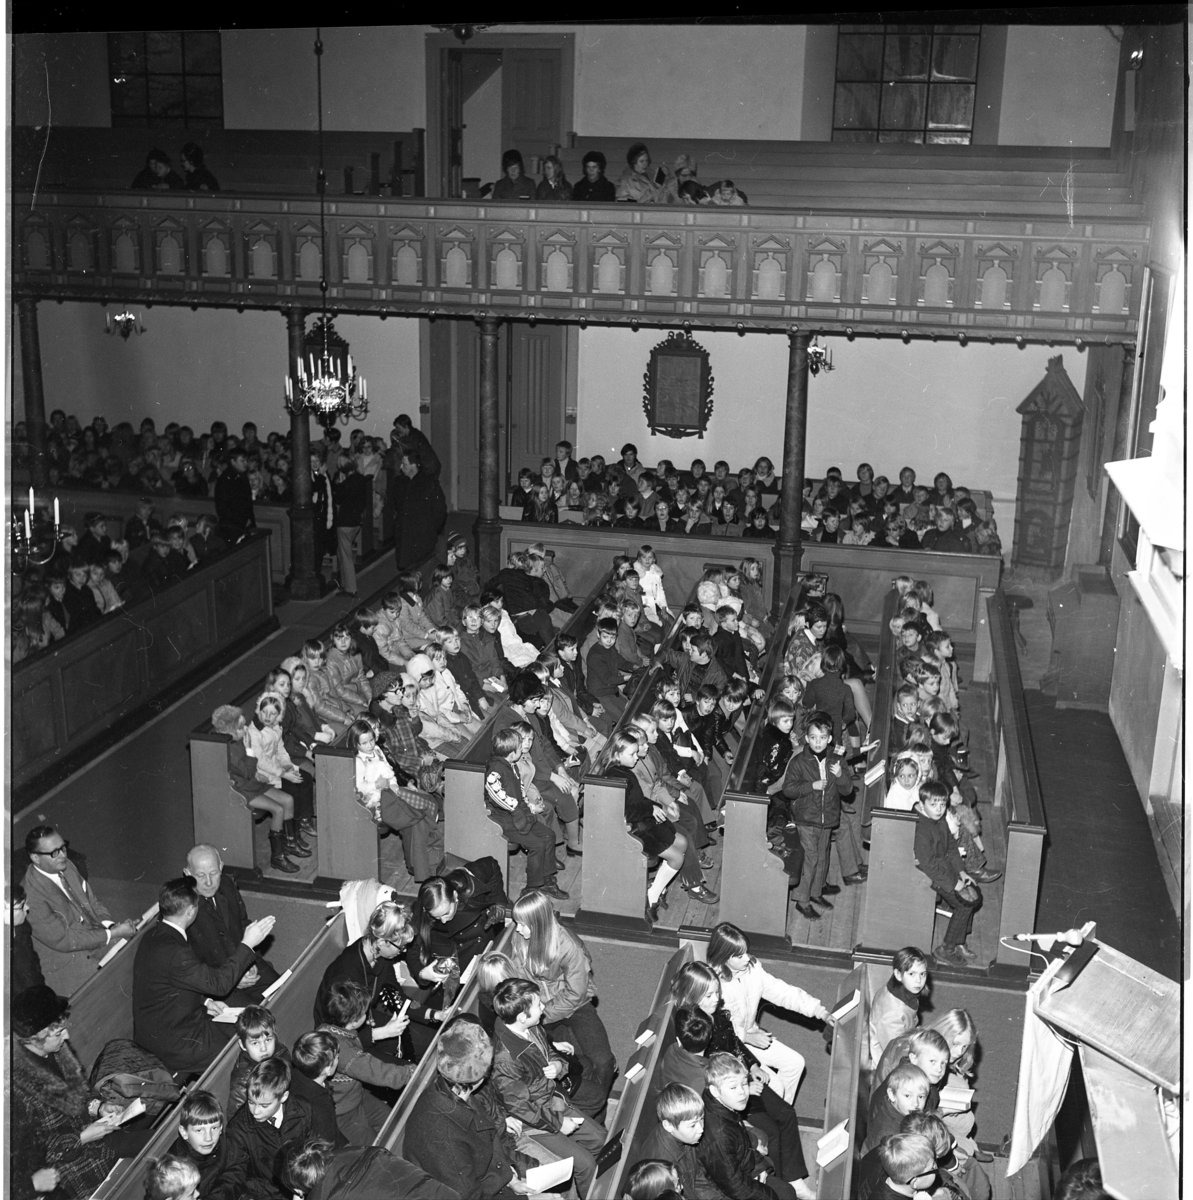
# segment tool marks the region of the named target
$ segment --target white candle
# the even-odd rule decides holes
[[[30,513],[28,509],[24,515],[24,525],[26,542],[31,541],[31,520]]]
[[[30,487],[29,491],[28,508],[29,513],[32,514],[35,510],[35,499],[34,488]]]
[[[54,496],[53,505],[54,524],[56,533],[59,523],[59,499]]]

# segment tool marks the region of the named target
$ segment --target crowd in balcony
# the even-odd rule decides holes
[[[680,154],[672,166],[653,164],[648,147],[643,142],[635,142],[627,150],[625,167],[616,183],[607,177],[608,163],[603,152],[593,150],[585,154],[582,162],[585,177],[573,184],[565,177],[562,161],[554,154],[542,159],[542,178],[537,186],[527,174],[522,154],[515,148],[503,153],[501,178],[481,191],[493,200],[574,203],[624,203],[681,205],[744,206],[748,199],[729,178],[703,185],[697,178],[697,164],[691,155]]]
[[[778,537],[783,481],[765,455],[734,473],[726,460],[715,461],[711,473],[702,458],[693,459],[685,471],[666,458],[651,469],[640,462],[633,443],[623,445],[619,462],[608,464],[601,454],[574,460],[571,442],[559,442],[554,459],[543,459],[538,473],[524,467],[510,497],[511,505],[521,508],[523,521],[557,524],[561,519],[590,526],[767,540]],[[803,540],[1000,556],[1001,544],[993,516],[982,519],[967,487],[955,486],[947,472],[936,473],[931,489],[918,481],[914,468],[901,468],[897,487],[867,463],[860,463],[855,484],[846,483],[839,467],[829,467],[822,481],[805,478],[801,506]]]

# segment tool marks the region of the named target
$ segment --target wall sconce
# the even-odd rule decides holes
[[[631,320],[631,327],[632,331],[636,333],[639,328],[639,320],[635,318]]]
[[[106,313],[106,331],[108,335],[119,334],[126,342],[133,333],[142,334],[146,331],[143,320],[129,309],[114,315]]]
[[[901,339],[905,345],[910,344],[911,336],[908,330],[905,329],[901,331]]]
[[[820,346],[817,337],[809,347],[807,352],[808,360],[808,371],[814,376],[820,373],[820,371],[831,372],[834,368],[831,350]]]
[[[958,335],[959,346],[963,347],[967,346],[968,342],[968,337],[966,333],[963,332]]]
[[[1026,339],[1021,335],[1017,335],[1015,341],[1019,350],[1024,350],[1026,346]]]
[[[588,320],[586,316],[581,316],[579,319],[579,325],[581,329],[587,329]]]
[[[853,342],[855,338],[855,332],[853,327],[846,327],[845,331],[847,339],[851,342]]]

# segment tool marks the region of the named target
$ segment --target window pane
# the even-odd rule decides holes
[[[877,125],[879,84],[843,83],[836,86],[834,126],[841,129],[860,128],[874,129]]]
[[[927,78],[930,37],[926,35],[888,35],[886,39],[884,65],[884,79],[903,80],[919,80]]]
[[[183,34],[186,70],[188,74],[192,72],[208,74],[219,74],[221,70],[221,53],[220,36],[217,31],[190,31]]]
[[[111,97],[113,117],[120,116],[131,116],[143,119],[146,114],[146,81],[144,75],[135,77],[126,77],[122,83],[113,83],[111,90]]]
[[[158,75],[149,77],[149,107],[152,118],[182,121],[185,115],[183,84],[183,77],[179,75]]]
[[[884,26],[881,24],[844,24],[839,26],[839,33],[884,33]]]
[[[982,26],[978,25],[935,25],[933,28],[935,32],[939,34],[958,33],[965,33],[980,34]]]
[[[181,42],[181,35],[177,33],[151,32],[145,34],[149,68],[150,72],[182,72]]]
[[[833,142],[875,142],[877,138],[875,130],[848,130],[834,129],[832,137]]]
[[[145,70],[145,39],[142,33],[126,33],[111,34],[109,40],[111,68],[114,75],[142,74]]]
[[[880,125],[881,129],[923,130],[927,85],[921,84],[888,83],[883,85],[882,105]]]
[[[971,145],[972,132],[955,133],[929,132],[926,139],[929,144]]]
[[[884,143],[914,143],[918,144],[924,142],[924,134],[920,131],[882,130],[878,136],[878,141]]]
[[[973,84],[933,84],[929,92],[928,129],[972,129],[975,88]]]
[[[878,80],[881,76],[881,67],[883,40],[882,36],[866,35],[842,35],[838,39],[837,79],[842,80]]]
[[[187,76],[186,82],[187,96],[187,114],[188,124],[196,117],[219,118],[222,114],[222,92],[221,81],[218,76]]]
[[[932,80],[965,80],[972,81],[976,79],[979,39],[975,36],[939,36],[934,39],[932,58]]]

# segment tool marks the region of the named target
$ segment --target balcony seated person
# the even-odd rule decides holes
[[[663,204],[676,203],[677,196],[675,175],[667,166],[659,166],[653,173],[649,151],[645,143],[635,142],[629,148],[626,155],[627,166],[617,184],[616,201],[626,203]]]
[[[617,198],[615,185],[605,177],[607,162],[605,156],[599,151],[588,151],[583,158],[584,178],[572,185],[572,201],[578,203],[614,203]]]
[[[130,185],[131,190],[185,190],[184,180],[173,170],[169,156],[160,148],[153,148],[147,154],[144,168],[136,175]]]
[[[502,159],[502,177],[493,186],[490,199],[496,200],[514,201],[518,200],[533,201],[536,193],[535,184],[524,174],[524,163],[520,151],[511,148],[504,152]]]

